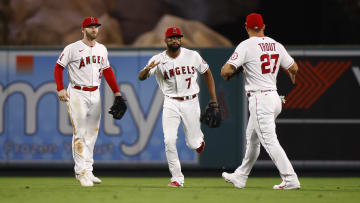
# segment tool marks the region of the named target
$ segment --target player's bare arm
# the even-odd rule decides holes
[[[234,74],[235,74],[236,70],[235,66],[234,66],[230,64],[226,63],[222,68],[221,71],[221,75],[225,81],[227,81],[231,79]]]
[[[296,62],[294,62],[294,63],[288,70],[290,78],[293,84],[295,84],[295,78],[298,71],[298,66]]]
[[[203,75],[204,78],[208,89],[209,90],[210,98],[210,102],[217,102],[215,87],[215,83],[210,68],[208,68],[208,69]]]
[[[149,71],[155,67],[160,63],[160,61],[155,63],[155,61],[152,61],[152,62],[139,72],[138,79],[142,81],[147,79],[150,75],[149,76]]]

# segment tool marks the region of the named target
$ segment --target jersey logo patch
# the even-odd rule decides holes
[[[80,50],[78,51],[81,52],[84,50],[84,49]]]
[[[238,53],[236,52],[234,52],[230,59],[232,60],[236,60],[238,57]]]

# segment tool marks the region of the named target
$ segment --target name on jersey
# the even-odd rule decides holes
[[[257,45],[259,45],[262,51],[276,51],[275,43],[260,43]]]
[[[95,55],[93,56],[88,56],[84,58],[86,59],[82,58],[81,57],[80,66],[79,64],[79,69],[81,69],[81,68],[86,66],[84,65],[89,65],[91,63],[96,64],[94,63],[101,64],[103,65],[104,61],[104,58],[100,56],[95,56]]]
[[[172,77],[176,74],[176,75],[187,74],[194,74],[195,72],[195,67],[191,66],[193,67],[187,66],[181,66],[183,67],[178,67],[171,69],[167,70],[169,71],[164,71],[163,75],[165,80],[166,80]]]

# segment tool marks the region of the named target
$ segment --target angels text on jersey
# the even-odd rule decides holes
[[[108,55],[107,50],[105,46],[101,44],[96,42],[96,44],[92,47],[85,44],[80,40],[65,47],[57,62],[57,63],[65,68],[67,66],[69,73],[69,78],[70,82],[74,85],[91,86],[99,86],[101,82],[102,71],[110,66],[108,59]]]

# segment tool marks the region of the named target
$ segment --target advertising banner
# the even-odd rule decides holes
[[[54,66],[62,50],[11,50],[0,51],[0,164],[33,163],[72,163],[71,143],[72,139],[72,126],[64,103],[58,101],[56,87],[54,79]],[[138,81],[138,73],[147,63],[151,56],[159,52],[155,50],[146,51],[136,50],[125,51],[109,50],[109,61],[114,70],[120,90],[127,100],[128,110],[122,120],[115,120],[107,113],[113,102],[113,94],[107,83],[102,80],[101,90],[102,100],[102,118],[98,137],[94,151],[94,158],[96,163],[113,164],[158,164],[163,165],[167,163],[165,155],[161,121],[163,100],[163,96],[153,77],[145,81]],[[177,144],[180,159],[183,163],[198,164],[198,158],[194,151],[186,147],[183,130],[180,125]],[[68,85],[66,68],[64,74],[64,85]]]

